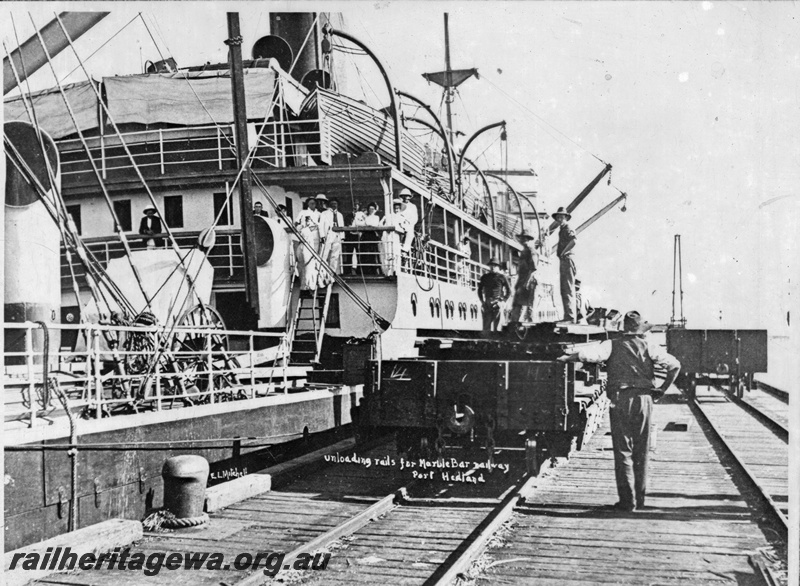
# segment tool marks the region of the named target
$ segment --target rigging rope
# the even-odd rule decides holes
[[[154,196],[143,176],[123,136],[113,118],[98,89],[91,84],[94,91],[103,110],[112,126],[134,169],[139,180],[144,187],[151,204],[158,211],[160,216],[163,217],[159,210],[158,205]],[[167,235],[173,250],[179,261],[186,271],[188,276],[188,269],[184,264],[177,242],[172,231],[166,222],[163,222],[162,227]],[[87,78],[90,77],[85,65],[77,51],[72,40],[63,23],[59,15],[55,16],[67,40],[69,45],[79,62]],[[97,169],[87,145],[86,149],[87,154],[92,162],[93,169]],[[96,174],[99,182],[104,193],[107,193],[101,178],[97,172]],[[142,292],[145,297],[148,307],[150,307],[150,301],[142,287]],[[138,275],[138,271],[131,259],[130,263],[136,275]],[[85,144],[85,140],[80,129],[78,129],[78,133],[81,137],[81,141]],[[127,246],[127,242],[125,239],[126,255],[130,256],[130,251]],[[194,282],[190,281],[190,288],[194,289]],[[35,25],[31,15],[31,22]],[[203,305],[202,298],[199,303]],[[121,235],[121,241],[125,235]],[[65,95],[64,100],[68,103]]]
[[[48,64],[52,72],[63,101],[80,138],[81,143],[91,164],[92,169],[99,184],[105,200],[119,233],[119,239],[122,244],[135,278],[138,287],[143,296],[147,307],[151,307],[151,301],[144,288],[139,271],[131,259],[131,251],[127,240],[109,194],[103,181],[101,175],[73,111],[57,75],[49,52],[39,30],[34,22],[33,17],[29,14]],[[67,40],[71,42],[65,28],[59,19],[61,25]],[[95,90],[94,85],[90,84]]]
[[[507,93],[492,81],[485,73],[481,78],[485,80],[500,93],[509,100],[534,117],[534,119],[548,126],[576,146],[602,163],[606,166],[607,163],[576,141],[534,112],[527,106],[520,102],[515,98]],[[545,128],[545,132],[556,140],[560,140]]]

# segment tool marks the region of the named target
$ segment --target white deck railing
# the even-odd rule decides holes
[[[202,326],[166,328],[162,326],[142,327],[89,324],[48,324],[48,333],[77,331],[78,341],[75,349],[54,348],[51,340],[49,356],[48,389],[43,384],[43,330],[38,323],[4,323],[7,349],[10,339],[19,350],[5,352],[4,377],[4,400],[6,428],[12,421],[32,427],[64,412],[58,393],[66,397],[70,411],[86,417],[102,417],[119,412],[156,411],[197,404],[255,398],[266,394],[289,390],[287,339],[284,333],[226,330]],[[226,350],[229,341],[236,341],[241,351]]]

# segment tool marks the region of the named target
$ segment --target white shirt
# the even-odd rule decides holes
[[[364,219],[364,225],[369,226],[376,227],[381,225],[381,218],[376,213],[371,215],[366,215]]]
[[[405,207],[402,209],[401,213],[406,219],[412,230],[418,222],[419,218],[417,207],[413,203],[409,202],[404,204]]]
[[[582,348],[577,352],[579,361],[593,363],[605,362],[609,359],[612,349],[612,340],[607,340],[597,344],[593,344]],[[656,363],[666,368],[680,367],[680,363],[662,347],[655,342],[649,335],[645,335],[649,357]]]
[[[306,222],[313,229],[317,228],[320,222],[320,212],[315,210],[304,209],[299,213],[295,224],[301,227],[306,226]]]
[[[334,212],[332,209],[327,209],[320,213],[319,225],[320,235],[321,238],[326,238],[334,226],[343,227],[344,223],[343,215],[339,211]]]
[[[351,226],[356,227],[365,225],[365,221],[366,215],[364,211],[358,211],[354,213],[353,220]]]

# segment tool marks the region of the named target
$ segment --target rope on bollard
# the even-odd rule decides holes
[[[167,528],[187,528],[201,525],[209,521],[209,517],[207,513],[202,513],[200,516],[184,518],[178,518],[174,517],[170,518],[165,518],[160,525]]]

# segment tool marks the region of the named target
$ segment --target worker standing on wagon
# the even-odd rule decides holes
[[[499,331],[502,304],[509,298],[511,290],[507,279],[500,271],[500,264],[497,258],[490,258],[489,265],[490,271],[484,274],[479,281],[478,290],[478,294],[483,306],[483,331],[488,332]]]
[[[610,421],[615,463],[615,472],[619,501],[612,507],[618,510],[629,511],[643,508],[645,504],[650,443],[650,426],[654,399],[660,398],[674,382],[680,371],[680,363],[645,335],[652,326],[642,320],[638,312],[632,311],[625,314],[623,336],[560,358],[561,361],[606,362],[608,371],[607,393],[611,402]],[[659,365],[667,370],[666,378],[660,388],[655,388],[654,365]]]
[[[538,255],[534,236],[524,231],[516,236],[523,248],[520,257],[511,314],[509,318],[510,322],[534,322],[534,317],[533,309],[534,309],[537,280],[535,274],[537,267],[536,259]]]
[[[576,234],[568,224],[571,216],[564,207],[560,207],[551,217],[560,225],[557,252],[560,263],[560,288],[564,312],[563,321],[576,322],[575,297],[575,283],[576,269],[573,257],[573,250],[577,240]]]

